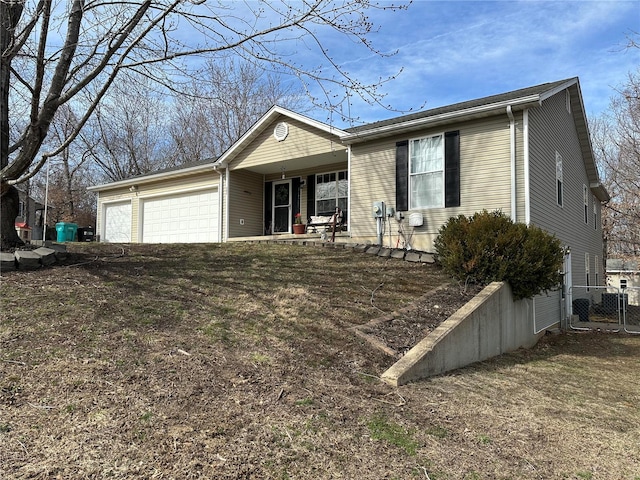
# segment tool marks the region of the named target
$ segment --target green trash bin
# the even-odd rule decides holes
[[[56,241],[62,243],[66,241],[66,224],[63,222],[61,222],[56,224]]]
[[[78,227],[76,223],[60,222],[56,224],[57,242],[71,242],[75,241],[76,236]]]
[[[74,223],[67,223],[66,226],[66,241],[71,242],[76,241],[76,237],[77,233],[78,225]]]

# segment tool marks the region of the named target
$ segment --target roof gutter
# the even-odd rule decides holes
[[[602,183],[598,181],[599,182],[594,182],[590,183],[590,188],[593,194],[602,202],[607,202],[611,200],[610,194],[608,192],[605,187]]]

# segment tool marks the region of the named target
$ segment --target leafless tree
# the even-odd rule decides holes
[[[62,152],[77,136],[116,80],[124,71],[132,71],[171,87],[178,75],[193,74],[194,59],[208,55],[235,54],[255,63],[269,65],[275,71],[296,76],[308,92],[312,92],[311,83],[319,83],[325,93],[324,98],[314,97],[312,101],[339,112],[349,95],[357,95],[370,102],[381,102],[383,98],[378,88],[387,78],[373,84],[362,84],[333,59],[321,40],[325,31],[330,30],[345,36],[346,40],[376,52],[368,38],[374,27],[367,14],[372,9],[398,10],[398,6],[376,4],[373,0],[292,0],[226,3],[202,0],[131,0],[123,3],[98,0],[70,0],[62,3],[49,0],[0,0],[0,248],[10,248],[21,243],[12,224],[17,213],[17,193],[15,186],[38,172],[48,159]],[[60,144],[47,143],[49,128],[58,109],[63,105],[75,102],[80,106],[76,130]],[[295,61],[295,45],[302,45],[317,55],[319,67],[310,69]],[[10,138],[10,131],[17,131],[15,138]]]
[[[604,206],[603,217],[603,228],[609,256],[621,257],[628,256],[640,256],[640,70],[630,74],[624,87],[620,89],[612,99],[608,111],[596,120],[592,126],[593,144],[603,174],[603,180],[611,196],[611,200]]]
[[[63,215],[65,220],[71,221],[75,214],[75,207],[77,203],[77,199],[80,193],[75,189],[76,179],[86,160],[86,156],[82,155],[78,148],[74,148],[76,144],[70,144],[49,161],[56,163],[58,167],[55,171],[60,174],[58,183],[60,184],[62,201],[65,207],[56,209]],[[59,144],[63,143],[68,136],[72,134],[76,127],[78,120],[69,104],[65,104],[58,109],[50,128],[50,134],[51,140]]]
[[[95,195],[87,194],[86,189],[89,185],[88,170],[88,163],[89,157],[83,148],[81,142],[75,142],[68,145],[54,157],[49,159],[49,164],[46,169],[47,175],[42,174],[36,177],[35,187],[40,191],[41,198],[46,198],[43,192],[47,191],[46,200],[48,208],[47,223],[52,225],[59,221],[66,221],[70,222],[84,220],[81,224],[86,224],[94,215],[92,200]],[[50,127],[50,142],[61,145],[76,128],[78,118],[68,103],[60,107],[56,113]]]
[[[281,77],[265,70],[250,62],[226,58],[216,61],[208,61],[203,72],[204,78],[202,82],[195,82],[190,86],[190,96],[183,96],[175,105],[171,130],[175,151],[174,157],[176,164],[217,158],[243,134],[271,107],[276,104],[290,109],[299,110],[303,108],[303,93],[295,84],[287,86]]]
[[[80,137],[86,155],[92,159],[100,179],[108,181],[116,181],[142,174],[161,168],[167,163],[171,148],[167,132],[172,110],[146,77],[133,77],[127,72],[120,81],[96,108],[92,117],[87,124]]]

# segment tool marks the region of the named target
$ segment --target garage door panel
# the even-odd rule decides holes
[[[202,243],[218,241],[218,198],[217,189],[200,192],[175,195],[159,198],[144,200],[142,207],[142,242],[147,243]]]
[[[104,225],[103,242],[129,243],[131,240],[131,202],[110,204],[104,206]]]

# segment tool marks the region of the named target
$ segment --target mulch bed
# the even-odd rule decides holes
[[[481,291],[483,287],[478,285],[460,286],[456,284],[446,284],[424,295],[411,305],[397,312],[382,316],[354,329],[356,333],[365,338],[373,345],[392,356],[401,357]]]

